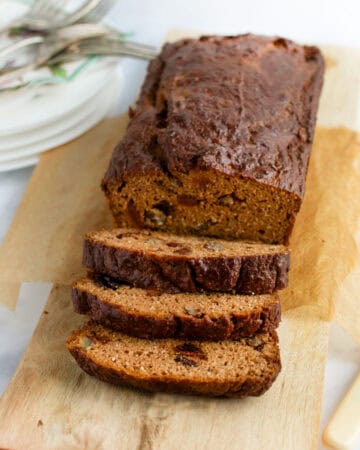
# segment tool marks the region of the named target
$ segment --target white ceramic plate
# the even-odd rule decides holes
[[[39,159],[39,155],[32,155],[32,156],[25,158],[16,159],[5,163],[0,163],[0,173],[23,168],[35,165],[38,163]]]
[[[13,154],[14,158],[1,161],[0,163],[0,172],[2,172],[17,169],[33,165],[37,163],[41,152],[53,148],[71,140],[79,136],[97,124],[109,111],[112,107],[115,99],[114,92],[116,89],[115,83],[111,83],[103,94],[103,101],[91,114],[78,124],[65,131],[58,136],[54,136],[46,140],[24,149],[20,152]],[[43,148],[43,150],[39,150],[39,148]]]
[[[107,85],[114,74],[115,70],[114,64],[109,65],[104,63],[102,67],[84,74],[70,83],[66,83],[54,86],[44,86],[33,90],[37,93],[34,97],[24,96],[24,102],[14,99],[14,93],[8,92],[0,94],[0,136],[8,136],[27,131],[36,129],[57,121],[71,113],[75,115],[80,108],[88,101],[96,96]]]
[[[21,150],[37,143],[43,141],[68,130],[70,128],[75,126],[84,120],[97,108],[103,103],[103,91],[100,94],[89,100],[65,117],[54,122],[34,130],[30,130],[25,132],[7,136],[0,136],[0,161],[7,159],[13,159],[16,150]]]

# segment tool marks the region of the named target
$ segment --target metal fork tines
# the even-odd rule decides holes
[[[1,31],[4,35],[13,28],[17,28],[27,27],[39,32],[46,31],[51,31],[53,34],[56,30],[66,28],[75,23],[80,22],[87,22],[94,23],[101,20],[111,7],[112,7],[116,0],[88,0],[80,7],[70,14],[66,14],[64,9],[68,0],[62,1],[60,9],[58,0],[35,0],[33,6],[26,15],[17,21],[13,22],[9,27]],[[19,39],[15,39],[13,43],[0,50],[0,59],[14,52],[19,49],[38,42],[36,37],[32,36]],[[98,26],[101,27],[100,23]]]
[[[117,0],[102,0],[100,1],[96,0],[92,0],[87,7],[87,12],[85,11],[86,5],[84,5],[83,10],[78,12],[78,16],[76,19],[76,14],[74,13],[71,23],[82,22],[80,23],[93,22],[99,22],[109,11],[113,7]],[[98,4],[94,5],[95,1]]]
[[[57,0],[34,0],[33,4],[26,15],[14,21],[4,30],[2,30],[3,33],[14,28],[23,28],[38,32],[44,32],[53,31],[54,29],[70,25],[80,21],[83,22],[97,22],[101,20],[111,8],[115,4],[116,0],[88,0],[71,12],[66,12],[66,6],[69,0],[64,0],[60,2]]]
[[[11,23],[9,28],[28,28],[41,31],[48,29],[51,24],[60,23],[66,16],[64,8],[66,6],[67,0],[61,2],[63,8],[59,8],[59,2],[55,0],[34,0],[32,6],[26,14],[26,15],[18,19]]]

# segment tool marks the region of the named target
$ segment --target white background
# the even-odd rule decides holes
[[[121,30],[135,32],[134,39],[149,44],[159,46],[168,30],[172,28],[190,29],[206,33],[235,34],[251,31],[259,33],[281,35],[301,41],[312,43],[329,43],[360,47],[360,0],[327,1],[323,0],[301,1],[281,0],[150,0],[119,0],[108,19]],[[15,315],[0,308],[0,393],[5,387],[18,362],[40,314],[48,286],[42,286],[44,295],[31,298],[31,288],[22,291],[18,309]],[[360,366],[360,349],[338,328],[332,326],[329,360],[327,364],[322,423],[325,423]],[[0,175],[0,243],[6,233],[33,169],[25,169]],[[135,99],[145,73],[146,62],[128,59],[123,61],[124,79],[123,93],[118,106],[118,112],[126,111],[128,107]],[[33,306],[31,319],[23,308],[28,296],[32,299]],[[8,342],[13,342],[10,351]]]

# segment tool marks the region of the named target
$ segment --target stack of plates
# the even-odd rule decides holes
[[[118,60],[113,58],[90,58],[58,67],[56,73],[51,68],[42,68],[35,72],[27,74],[9,85],[1,84],[0,89],[0,172],[11,170],[36,164],[39,158],[40,153],[65,143],[77,137],[92,127],[108,114],[114,112],[120,91],[120,85]],[[4,0],[0,0],[0,30],[6,28],[14,19],[23,15],[29,6],[29,2],[16,2]],[[0,33],[0,48],[7,45],[11,42],[4,33]],[[11,55],[12,63],[16,62],[17,54]]]
[[[119,71],[115,68],[113,63],[104,63],[97,62],[97,64],[103,66],[83,74],[73,81],[58,85],[43,86],[35,89],[20,89],[16,91],[4,92],[0,94],[0,172],[11,170],[36,164],[39,158],[40,153],[65,143],[77,137],[92,127],[97,123],[114,108],[119,92]]]

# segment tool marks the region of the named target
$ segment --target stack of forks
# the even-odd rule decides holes
[[[121,55],[132,56],[147,59],[151,59],[156,56],[156,49],[150,46],[129,41],[124,34],[98,23],[113,5],[116,0],[87,0],[72,12],[68,13],[63,8],[68,1],[62,2],[61,9],[59,7],[59,2],[55,0],[34,0],[33,5],[23,17],[12,22],[2,31],[2,35],[9,35],[13,41],[0,50],[0,87],[6,83],[17,79],[26,73],[46,65],[62,64],[80,59],[90,55]],[[32,59],[29,63],[19,66],[6,64],[6,57],[14,58],[17,50],[33,50]]]

